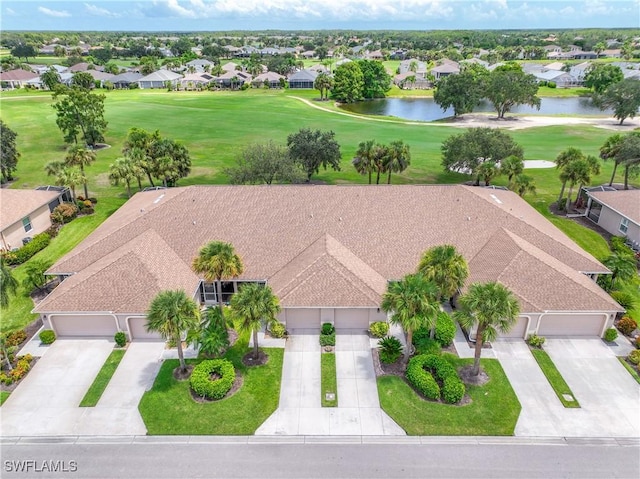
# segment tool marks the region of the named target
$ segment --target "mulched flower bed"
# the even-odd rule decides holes
[[[27,372],[22,378],[16,381],[9,385],[3,384],[5,383],[0,383],[0,391],[13,392],[21,382],[28,376],[29,372]],[[33,357],[32,361],[30,362],[30,366],[29,371],[31,371],[36,364],[40,358],[38,357]],[[6,368],[3,367],[3,371],[6,371]],[[15,360],[13,364],[15,367]]]
[[[239,391],[243,384],[243,378],[242,374],[237,370],[234,382],[231,388],[223,398],[217,399],[212,399],[204,397],[198,395],[190,388],[191,397],[195,402],[202,403],[208,403],[220,401],[228,398],[232,396]]]
[[[178,366],[175,370],[174,368],[173,375],[174,379],[180,381],[188,380],[194,368],[194,365],[188,364],[187,363],[186,371],[184,371]]]
[[[382,363],[379,357],[379,348],[372,348],[372,356],[374,365],[374,369],[377,377],[385,375],[393,375],[398,376],[404,378],[404,374],[406,369],[406,364],[404,361],[404,356],[402,356],[395,362],[390,364]]]
[[[269,361],[269,357],[264,351],[260,350],[257,358],[255,358],[253,350],[243,356],[242,361],[245,366],[260,366],[265,364]]]

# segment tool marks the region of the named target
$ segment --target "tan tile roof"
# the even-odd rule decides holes
[[[487,244],[496,240],[496,233],[505,230],[535,247],[535,254],[508,236],[502,236],[516,256],[522,250],[532,257],[532,277],[558,265],[565,266],[557,280],[571,282],[578,272],[608,272],[602,264],[582,250],[534,209],[512,192],[454,185],[432,185],[374,186],[370,185],[326,186],[299,185],[291,186],[196,186],[138,193],[74,250],[56,263],[49,271],[56,273],[72,273],[95,267],[104,257],[123,257],[129,243],[151,229],[158,240],[148,245],[148,253],[171,264],[171,268],[188,268],[201,246],[214,239],[231,242],[245,264],[242,280],[267,280],[279,294],[285,306],[363,306],[376,304],[388,280],[398,279],[414,271],[423,252],[430,247],[445,243],[453,243],[470,263],[486,264]],[[557,288],[549,297],[533,298],[521,291],[521,297],[538,310],[550,310],[565,299],[563,288]],[[72,304],[85,312],[93,307],[90,293]],[[62,284],[49,297],[63,306],[66,294]],[[594,293],[585,283],[579,283],[575,293],[581,299]],[[492,279],[505,278],[511,263],[500,270],[495,262]],[[600,310],[616,310],[611,302],[596,295]],[[155,249],[161,238],[176,260],[168,260],[168,251]],[[118,295],[112,294],[112,309],[120,308]],[[107,289],[97,276],[92,289]],[[491,254],[501,261],[505,260],[496,250]],[[550,266],[549,256],[558,262]],[[148,291],[160,286],[148,285]],[[39,305],[38,310],[45,311],[45,305]]]
[[[590,192],[589,195],[596,199],[600,203],[605,205],[619,213],[640,226],[640,190],[619,190],[617,191],[604,191]]]
[[[3,230],[7,227],[21,220],[42,206],[47,204],[59,196],[61,192],[53,191],[14,189],[0,188],[0,230]]]

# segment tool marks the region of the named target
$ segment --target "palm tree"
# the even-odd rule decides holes
[[[72,197],[75,203],[76,199],[76,186],[80,185],[86,182],[86,178],[78,168],[74,167],[62,166],[56,171],[55,176],[56,176],[55,183],[58,186],[64,186],[70,188],[72,193]]]
[[[152,301],[146,314],[147,319],[146,328],[148,332],[159,332],[164,339],[170,339],[174,340],[177,346],[181,372],[185,373],[187,370],[182,348],[181,333],[197,327],[199,323],[200,314],[198,304],[182,290],[166,290],[160,292]]]
[[[612,186],[616,173],[617,168],[621,162],[619,155],[621,145],[623,137],[619,134],[615,134],[607,138],[607,139],[600,149],[600,157],[604,160],[613,160],[614,162],[612,175],[610,181],[609,186]]]
[[[575,202],[574,204],[577,205],[580,199],[580,193],[582,189],[586,184],[590,184],[593,176],[598,176],[601,172],[601,166],[598,158],[592,155],[588,155],[585,159],[587,170],[588,175],[583,180],[580,184]],[[586,182],[583,181],[586,179]]]
[[[473,368],[473,375],[478,375],[480,370],[480,360],[482,348],[485,341],[492,341],[496,339],[498,332],[506,333],[512,329],[516,322],[519,312],[519,305],[518,301],[511,291],[501,284],[496,282],[487,283],[473,283],[466,294],[461,296],[459,301],[461,309],[454,313],[454,318],[458,320],[463,328],[469,330],[477,324],[475,351],[475,358]]]
[[[617,253],[613,253],[604,260],[603,263],[612,273],[611,278],[610,289],[614,289],[616,280],[620,279],[624,281],[632,278],[637,274],[637,270],[635,258],[631,255],[626,255]]]
[[[513,184],[515,191],[519,196],[524,197],[525,194],[529,193],[536,194],[536,188],[534,178],[528,175],[520,174],[515,176]]]
[[[372,159],[373,169],[376,170],[377,175],[376,178],[376,184],[380,183],[380,174],[386,171],[385,168],[388,162],[389,151],[389,147],[385,145],[377,144],[373,147],[372,154]]]
[[[493,178],[497,176],[500,172],[499,168],[494,161],[484,161],[479,166],[476,171],[478,178],[483,178],[486,186],[489,186]]]
[[[8,307],[10,302],[9,297],[10,293],[14,295],[16,294],[18,286],[18,282],[13,275],[13,271],[6,262],[4,258],[0,257],[0,306],[4,308]]]
[[[381,308],[386,312],[393,312],[390,322],[400,325],[407,333],[407,345],[404,359],[408,361],[411,354],[413,332],[422,326],[433,327],[440,309],[438,301],[438,287],[431,281],[427,280],[423,274],[418,273],[405,276],[401,281],[390,282],[382,299]]]
[[[524,163],[523,159],[519,157],[514,155],[510,155],[501,162],[500,167],[500,171],[502,175],[507,175],[508,179],[508,188],[512,190],[513,183],[512,181],[514,177],[523,173],[524,167]]]
[[[624,189],[628,191],[628,179],[632,168],[637,169],[637,166],[640,165],[640,132],[633,131],[623,137],[618,155],[621,163],[625,167],[624,180]]]
[[[369,185],[372,183],[372,173],[375,167],[373,163],[373,156],[376,143],[375,140],[367,140],[369,141],[362,142],[358,145],[358,149],[355,156],[352,161],[352,163],[358,173],[363,175],[368,174]]]
[[[258,342],[258,332],[264,322],[267,326],[276,320],[276,316],[280,310],[279,301],[269,286],[256,283],[245,284],[232,298],[230,305],[234,318],[239,319],[239,330],[252,331],[254,347],[254,358],[258,358],[259,353]]]
[[[67,153],[65,160],[65,164],[68,166],[75,166],[79,167],[81,174],[85,178],[83,182],[85,199],[89,197],[85,173],[84,172],[84,167],[93,163],[96,159],[96,154],[92,151],[76,145],[70,148]]]
[[[384,168],[387,172],[388,176],[387,180],[387,184],[391,184],[391,173],[393,172],[400,173],[407,169],[410,164],[411,158],[409,146],[405,144],[402,140],[392,141],[389,147],[388,154]]]
[[[242,274],[243,270],[243,265],[241,259],[235,252],[233,246],[229,243],[218,241],[214,241],[207,244],[199,250],[199,255],[193,260],[192,267],[195,272],[203,275],[205,280],[211,282],[216,281],[217,296],[217,300],[222,317],[224,319],[224,313],[222,297],[222,279],[226,279],[236,277]]]
[[[585,158],[572,162],[567,165],[561,173],[560,178],[565,184],[569,182],[569,190],[565,205],[565,211],[568,211],[570,206],[573,189],[575,185],[580,183],[585,184],[590,183],[590,167]]]
[[[584,155],[581,150],[573,147],[569,147],[561,152],[557,157],[555,161],[556,165],[556,168],[562,171],[566,169],[568,165],[576,161],[583,159]],[[567,180],[562,178],[562,174],[561,173],[562,186],[560,194],[558,198],[558,207],[562,207],[560,203],[563,197],[565,188],[566,186]]]
[[[467,280],[469,273],[468,265],[464,257],[456,250],[455,246],[448,244],[433,247],[424,252],[417,268],[418,272],[424,275],[426,279],[433,282],[436,286],[438,290],[438,299],[441,303],[444,299],[452,300]],[[434,338],[435,328],[435,324],[433,324],[431,330],[431,337]]]
[[[136,179],[140,180],[142,173],[141,171],[137,172],[138,168],[134,163],[130,157],[123,157],[116,159],[114,163],[109,166],[109,182],[114,186],[118,186],[122,180],[126,185],[128,197],[131,197],[131,192],[130,183]]]
[[[328,92],[333,86],[333,80],[327,73],[321,72],[316,78],[314,84],[314,88],[320,91],[321,96],[320,100],[328,99]]]

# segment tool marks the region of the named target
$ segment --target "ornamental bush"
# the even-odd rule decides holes
[[[423,362],[428,355],[418,355],[411,358],[407,367],[405,375],[408,381],[428,399],[437,400],[440,396],[440,388],[437,383],[432,374],[423,368]]]
[[[395,337],[391,336],[387,336],[379,340],[378,345],[380,349],[379,354],[380,360],[382,363],[389,364],[396,362],[402,354],[403,347],[401,342]]]
[[[319,341],[321,346],[335,346],[336,339],[335,337],[335,333],[331,333],[333,334],[321,334],[319,338]]]
[[[55,341],[56,337],[55,332],[52,330],[43,330],[39,335],[39,337],[40,341],[44,344],[51,344]]]
[[[118,331],[114,336],[114,340],[118,347],[123,348],[126,344],[126,336],[124,332],[122,331]]]
[[[235,369],[233,365],[230,361],[223,359],[204,360],[194,368],[190,378],[190,386],[197,395],[211,399],[222,399],[230,390],[235,380]]]
[[[410,360],[405,375],[408,381],[427,398],[436,400],[441,398],[446,402],[450,404],[459,402],[465,394],[466,388],[458,376],[454,366],[446,360],[443,356],[433,355],[419,355],[414,357]]]
[[[636,365],[640,364],[640,350],[634,350],[629,353],[628,358],[629,361]]]
[[[443,382],[442,393],[442,398],[446,403],[450,404],[454,404],[459,402],[463,397],[465,393],[465,387],[461,380],[456,376],[451,376],[446,378]]]
[[[17,250],[3,253],[3,256],[6,262],[11,265],[18,265],[25,262],[47,246],[48,246],[51,240],[51,236],[48,233],[44,232],[34,236],[31,241]]]
[[[605,341],[612,342],[618,337],[618,333],[616,329],[614,328],[610,328],[605,331],[604,337]]]
[[[272,337],[277,338],[281,338],[285,335],[286,329],[283,323],[279,322],[274,322],[270,327],[270,333]]]
[[[384,321],[378,321],[370,324],[370,331],[373,336],[377,338],[384,338],[388,334],[389,330],[389,324]]]
[[[429,329],[425,328],[420,328],[415,331],[414,332],[412,340],[413,346],[414,344],[416,354],[439,354],[441,350],[441,346],[440,343],[430,338],[430,333]]]
[[[328,323],[323,323],[321,329],[321,334],[323,335],[327,335],[331,334],[335,332],[335,330],[334,326],[330,323],[326,322]]]
[[[27,335],[24,329],[13,331],[7,335],[5,343],[7,347],[11,347],[19,345],[27,339]]]
[[[617,329],[625,335],[628,336],[637,328],[637,324],[635,320],[628,316],[625,316],[619,320],[617,324]]]
[[[539,336],[535,334],[533,334],[528,337],[527,341],[530,346],[536,348],[541,349],[546,340],[546,338],[542,336]]]
[[[67,223],[76,218],[78,211],[78,207],[73,204],[69,203],[62,203],[54,208],[53,212],[51,213],[50,217],[53,222],[57,224],[62,224]]]
[[[445,312],[441,312],[438,316],[436,322],[435,335],[435,339],[442,347],[446,347],[452,344],[454,338],[456,333],[456,328],[454,323],[450,315]]]

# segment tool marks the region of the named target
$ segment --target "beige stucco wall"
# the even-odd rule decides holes
[[[619,230],[622,216],[616,212],[603,205],[600,216],[597,224],[607,231],[617,236],[621,236],[624,234]],[[629,220],[626,236],[632,240],[640,243],[640,227]]]
[[[48,205],[43,205],[32,213],[28,215],[33,229],[26,233],[21,220],[5,228],[0,235],[0,246],[5,249],[9,250],[13,248],[20,248],[23,244],[22,239],[26,237],[31,237],[46,230],[51,226],[50,213]]]

